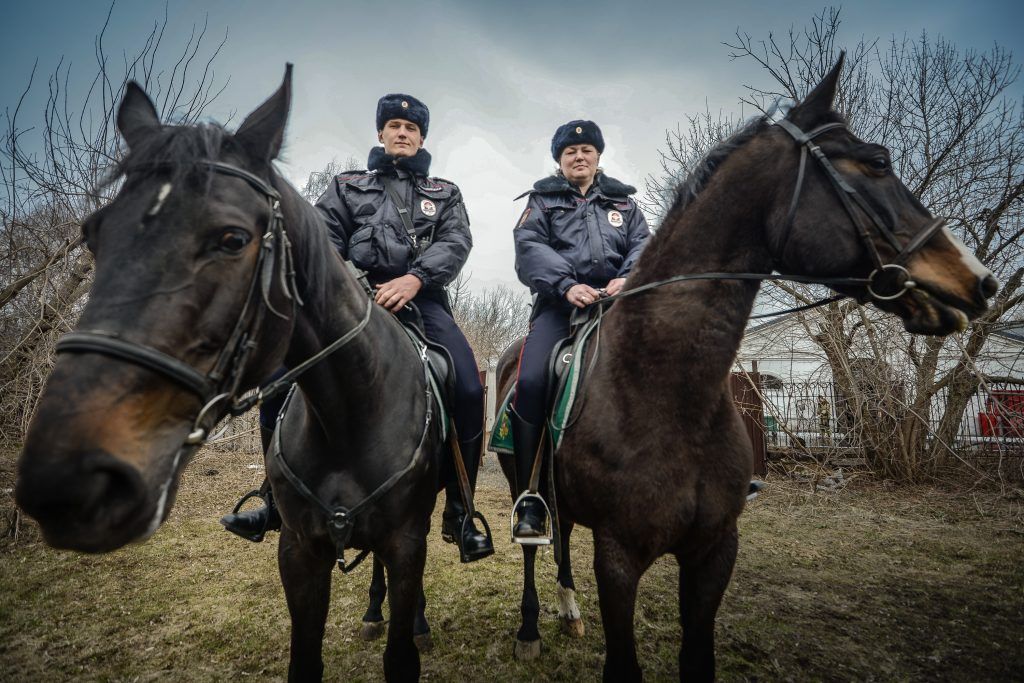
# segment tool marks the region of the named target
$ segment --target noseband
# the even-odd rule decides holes
[[[252,396],[242,399],[237,398],[246,363],[251,353],[257,346],[256,337],[268,311],[283,319],[295,316],[296,306],[304,304],[297,289],[291,246],[284,225],[279,193],[259,177],[238,167],[218,161],[202,161],[202,165],[214,172],[242,179],[265,198],[270,214],[269,226],[262,238],[246,299],[231,333],[210,370],[205,374],[179,359],[145,344],[123,339],[114,333],[101,330],[73,331],[63,336],[56,345],[57,353],[99,353],[132,363],[155,372],[196,394],[203,404],[185,441],[185,446],[197,446],[205,442],[213,426],[227,412],[241,414],[261,401],[285,390],[297,376],[352,339],[368,322],[371,308],[369,299],[364,317],[354,329]],[[290,315],[279,313],[270,302],[270,292],[276,280],[292,305]]]
[[[846,180],[833,165],[819,146],[814,143],[814,139],[825,132],[836,129],[846,129],[846,124],[838,122],[825,124],[805,133],[790,121],[783,119],[775,124],[788,133],[799,144],[801,152],[797,180],[777,253],[783,254],[795,218],[805,175],[808,152],[817,160],[831,184],[871,258],[874,269],[868,277],[866,285],[868,294],[874,299],[884,301],[897,299],[916,286],[905,266],[910,257],[932,238],[934,234],[945,225],[945,218],[935,218],[930,224],[904,245],[864,198]],[[871,224],[896,253],[896,257],[888,263],[884,262],[872,238],[870,228]],[[879,278],[892,278],[887,284],[893,283],[899,288],[895,293],[887,294],[878,291]],[[861,215],[866,215],[870,223],[861,220]]]

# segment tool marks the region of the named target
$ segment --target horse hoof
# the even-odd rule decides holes
[[[367,621],[362,622],[362,626],[360,635],[363,641],[372,641],[378,639],[384,635],[386,631],[386,622],[382,620],[382,621],[371,622]]]
[[[574,638],[582,638],[585,634],[585,627],[582,619],[573,619],[562,617],[559,619],[562,633]]]
[[[541,639],[533,641],[523,641],[517,640],[515,646],[515,658],[520,661],[527,661],[537,659],[541,653]]]
[[[434,647],[430,631],[425,633],[414,635],[414,642],[419,652],[424,653],[430,652]]]

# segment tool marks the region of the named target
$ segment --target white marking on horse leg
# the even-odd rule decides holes
[[[173,187],[171,183],[164,183],[161,187],[157,195],[156,201],[152,207],[148,210],[146,215],[151,217],[157,215],[162,208],[164,202],[169,195]]]
[[[960,239],[957,238],[947,227],[943,227],[942,232],[960,252],[961,258],[966,268],[980,280],[984,280],[987,277],[994,276],[991,270],[985,267]]]
[[[561,619],[578,620],[582,617],[575,598],[575,590],[563,587],[559,582],[557,591],[559,602],[558,614]]]

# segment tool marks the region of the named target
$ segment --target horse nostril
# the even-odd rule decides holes
[[[988,275],[979,282],[979,292],[983,299],[988,299],[994,296],[997,292],[999,288],[999,282],[993,275]]]

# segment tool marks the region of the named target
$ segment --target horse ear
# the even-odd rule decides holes
[[[281,148],[290,105],[291,89],[292,64],[288,62],[283,82],[276,92],[255,110],[247,116],[233,137],[254,159],[269,161],[276,158]]]
[[[122,135],[130,148],[135,147],[149,131],[160,126],[160,120],[155,107],[141,86],[134,81],[130,81],[126,87],[125,93],[117,112],[117,126]]]
[[[807,125],[817,120],[826,113],[832,110],[838,84],[839,77],[845,60],[845,51],[842,51],[836,63],[823,79],[804,99],[801,103],[792,109],[789,117],[796,122],[800,122]]]

